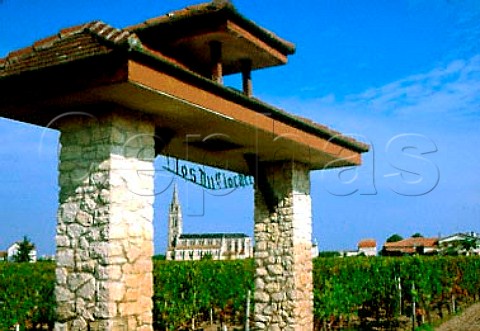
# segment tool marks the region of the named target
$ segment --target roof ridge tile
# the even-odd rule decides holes
[[[41,50],[49,47],[56,41],[60,40],[60,36],[57,32],[57,34],[49,36],[45,38],[39,40],[34,43],[33,46],[34,50]]]
[[[135,34],[126,30],[116,28],[109,24],[102,21],[96,21],[86,26],[86,30],[96,36],[104,40],[112,43],[117,45],[121,44],[128,43],[128,39]]]
[[[94,31],[99,27],[104,26],[102,25],[106,24],[106,23],[100,20],[94,20],[96,21],[91,21],[91,22],[86,24],[85,29],[90,31]]]
[[[74,35],[83,32],[88,24],[89,23],[85,23],[77,25],[74,26],[61,29],[59,33],[60,39],[64,39],[72,35]]]
[[[33,46],[27,46],[27,47],[12,51],[8,54],[7,58],[10,60],[18,60],[23,57],[26,57],[26,55],[31,54],[34,50]]]
[[[122,29],[120,33],[115,37],[114,36],[113,41],[116,43],[120,43],[127,42],[129,37],[135,35],[134,33],[130,33],[129,31],[126,31]]]

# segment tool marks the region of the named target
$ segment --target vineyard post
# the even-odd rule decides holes
[[[251,292],[249,289],[247,293],[246,306],[245,323],[245,331],[249,331],[250,330],[249,326],[250,312],[250,300]]]
[[[455,314],[456,310],[455,294],[452,294],[451,299],[452,304],[451,306],[452,308],[451,311],[452,309],[451,313],[454,314]]]
[[[415,284],[413,281],[412,286],[412,331],[415,331],[416,317],[416,306],[415,289]]]
[[[395,281],[397,282],[398,286],[397,285],[399,297],[399,316],[403,315],[402,314],[402,292],[401,281],[401,277],[399,276],[395,276]]]

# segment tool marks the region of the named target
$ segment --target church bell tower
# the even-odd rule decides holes
[[[177,241],[182,232],[183,225],[181,208],[178,196],[177,186],[175,184],[173,192],[172,200],[170,204],[169,213],[168,224],[168,228],[167,259],[173,259],[173,256],[171,256],[177,243]]]

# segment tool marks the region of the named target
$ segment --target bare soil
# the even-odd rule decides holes
[[[468,308],[460,315],[452,318],[435,329],[435,331],[480,331],[480,303],[478,303],[473,305]]]

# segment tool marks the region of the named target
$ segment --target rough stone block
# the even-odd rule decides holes
[[[56,293],[58,301],[57,312],[66,323],[57,323],[56,329],[64,328],[69,331],[86,329],[111,331],[121,328],[152,330],[151,301],[153,282],[151,257],[153,253],[153,170],[154,144],[153,139],[154,127],[151,122],[140,122],[138,118],[121,115],[106,115],[101,117],[67,121],[60,126],[62,148],[60,154],[60,204],[58,214],[57,239],[57,284]],[[128,292],[129,309],[121,305]],[[133,243],[128,236],[136,238]],[[135,279],[129,277],[134,272]]]

